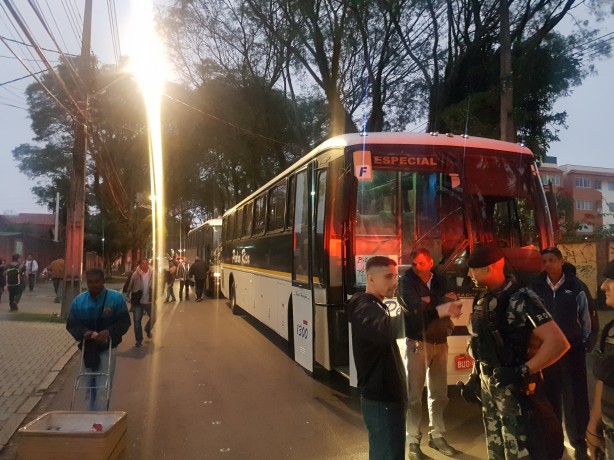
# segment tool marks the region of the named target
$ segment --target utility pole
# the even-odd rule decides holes
[[[81,106],[76,115],[75,130],[75,138],[73,150],[73,168],[70,194],[68,202],[66,233],[66,249],[64,283],[61,310],[61,316],[67,319],[72,301],[80,292],[83,273],[84,247],[85,202],[86,164],[87,138],[87,118],[91,77],[91,58],[90,54],[91,44],[92,0],[85,0],[81,55],[79,70],[82,83],[84,87],[81,97]]]
[[[501,87],[500,110],[501,140],[511,142],[515,142],[515,131],[513,119],[513,74],[511,60],[511,46],[509,16],[509,0],[500,0],[500,22],[501,26],[500,31],[500,81]]]

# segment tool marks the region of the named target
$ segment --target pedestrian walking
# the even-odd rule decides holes
[[[0,301],[1,303],[2,295],[3,294],[6,284],[6,278],[5,274],[6,264],[6,260],[2,258],[0,258]]]
[[[5,268],[5,276],[6,284],[9,295],[9,301],[10,311],[17,311],[19,302],[21,298],[22,293],[25,288],[26,277],[24,265],[21,262],[21,256],[15,253],[12,257],[12,262]]]
[[[194,262],[190,267],[188,273],[188,278],[194,277],[195,283],[195,289],[196,301],[198,302],[202,301],[203,292],[204,292],[205,281],[207,273],[207,267],[205,263],[197,256],[194,261]]]
[[[586,353],[590,345],[589,339],[592,329],[589,304],[593,301],[587,287],[564,262],[562,253],[554,246],[541,251],[543,271],[532,285],[532,289],[541,297],[547,310],[564,333],[570,345],[570,349],[557,362],[543,370],[545,394],[550,401],[559,419],[563,421],[569,442],[574,449],[575,459],[582,460],[588,459],[587,445],[585,440],[590,408],[589,404],[586,363]]]
[[[167,292],[165,302],[176,302],[176,298],[174,292],[174,283],[177,271],[177,262],[172,258],[169,262],[169,267],[167,271],[165,271],[165,275],[167,286]]]
[[[481,384],[480,396],[489,459],[560,459],[564,451],[562,429],[548,400],[541,395],[538,387],[541,379],[541,370],[555,363],[570,347],[563,333],[548,313],[539,297],[531,290],[519,287],[514,280],[504,274],[505,259],[501,250],[495,247],[481,246],[475,249],[468,260],[469,274],[475,284],[487,289],[475,297],[469,327],[472,336],[470,346],[472,355],[476,361],[470,382],[475,382],[478,377]]]
[[[25,264],[25,269],[27,278],[27,282],[29,289],[29,291],[33,291],[38,271],[38,265],[37,261],[33,258],[32,254],[28,254]]]
[[[143,335],[142,319],[145,312],[148,316],[148,320],[144,328],[146,334],[148,338],[152,338],[151,330],[153,326],[152,321],[152,308],[153,294],[152,290],[153,280],[153,274],[150,268],[148,259],[142,259],[131,277],[126,290],[126,295],[130,300],[133,319],[135,338],[135,347],[142,347]]]
[[[452,333],[454,325],[449,317],[439,317],[437,306],[457,299],[456,294],[449,287],[444,277],[433,272],[434,261],[428,249],[418,247],[410,255],[411,267],[403,277],[400,296],[406,309],[405,320],[407,371],[409,398],[409,407],[407,417],[407,432],[409,447],[409,459],[421,460],[427,458],[420,449],[421,434],[420,429],[422,418],[422,397],[426,380],[429,422],[428,445],[448,456],[453,456],[459,452],[449,445],[444,436],[445,432],[444,412],[449,400],[448,396],[447,373],[448,352],[447,337]]]
[[[108,395],[101,396],[100,388],[105,386],[107,376],[103,375],[96,375],[90,376],[86,396],[88,403],[88,409],[97,411],[106,410],[106,400],[110,398],[113,378],[115,371],[117,346],[121,343],[123,335],[127,332],[131,324],[129,315],[125,300],[121,293],[105,288],[104,284],[105,278],[104,271],[99,268],[93,268],[86,271],[86,278],[88,290],[78,295],[72,302],[66,328],[78,343],[84,354],[84,362],[87,372],[108,374]],[[109,339],[111,347],[109,352]]]
[[[55,298],[54,302],[59,304],[61,295],[60,287],[64,277],[65,266],[65,262],[62,256],[58,256],[55,260],[52,261],[46,269],[49,273],[53,284],[55,294]]]
[[[590,453],[592,459],[604,458],[608,460],[614,460],[614,319],[606,325],[603,330],[596,355],[596,359],[593,370],[596,381],[594,395],[594,400],[587,429],[587,441]],[[614,259],[608,263],[604,273],[605,279],[601,286],[601,290],[605,292],[605,302],[608,307],[614,308]]]
[[[187,260],[188,259],[184,258],[179,260],[176,275],[176,279],[179,280],[179,300],[181,301],[183,300],[184,288],[185,290],[185,296],[186,300],[189,300],[189,292],[190,284],[188,276],[189,268],[190,268]]]

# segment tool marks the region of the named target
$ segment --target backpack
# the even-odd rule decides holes
[[[6,276],[7,286],[16,286],[21,284],[21,278],[20,271],[18,267],[10,266],[5,271]]]

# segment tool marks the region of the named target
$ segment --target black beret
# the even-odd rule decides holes
[[[608,263],[604,272],[603,271],[603,275],[607,278],[614,280],[614,260],[613,260]]]
[[[470,256],[468,260],[468,268],[480,268],[488,266],[498,261],[504,257],[503,252],[499,248],[491,246],[479,246],[474,249]]]

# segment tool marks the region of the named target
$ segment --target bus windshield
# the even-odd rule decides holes
[[[372,174],[365,180],[359,179],[354,234],[354,246],[357,268],[360,263],[358,258],[378,254],[393,257],[401,266],[410,264],[409,255],[414,248],[421,247],[429,249],[437,265],[449,271],[466,272],[465,261],[470,240],[475,244],[491,244],[503,248],[514,261],[520,254],[530,250],[529,258],[533,266],[540,247],[540,225],[538,218],[541,200],[532,156],[511,153],[476,150],[468,151],[448,149],[426,154],[387,148],[381,151],[371,146]],[[356,283],[363,284],[362,276],[357,276]]]

